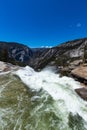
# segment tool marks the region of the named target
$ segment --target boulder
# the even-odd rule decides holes
[[[75,90],[79,96],[85,100],[87,100],[87,88],[83,87],[84,88],[75,89]]]
[[[79,81],[84,83],[87,84],[87,64],[84,64],[71,71],[72,76],[79,80]]]

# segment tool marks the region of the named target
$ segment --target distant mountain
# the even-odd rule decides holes
[[[30,59],[33,55],[33,54],[32,50],[28,47],[22,44],[17,43],[13,42],[0,42],[0,60],[3,61],[10,62],[14,64],[18,64],[22,65],[26,64],[24,65],[28,64]]]
[[[70,67],[77,63],[82,62],[87,62],[87,38],[82,38],[84,39],[79,39],[71,41],[66,42],[55,47],[49,48],[30,48],[24,45],[18,43],[12,42],[0,42],[0,60],[23,66],[25,65],[29,65],[35,69],[37,69],[35,70],[41,69],[48,65],[55,66],[58,68],[60,68],[70,66]]]
[[[69,41],[67,42],[52,48],[44,49],[41,51],[38,56],[36,54],[36,58],[34,55],[34,60],[33,58],[34,62],[33,67],[37,69],[37,68],[40,69],[45,67],[45,66],[49,64],[49,65],[58,66],[56,67],[62,66],[64,67],[69,65],[74,61],[78,60],[82,62],[86,62],[87,58],[87,38],[82,38],[84,39],[79,39],[71,41]]]

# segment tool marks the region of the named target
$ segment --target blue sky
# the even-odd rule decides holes
[[[19,42],[27,45],[31,47],[51,46],[58,45],[58,44],[69,40],[85,37],[87,37],[87,0],[0,0],[0,41],[10,41]]]

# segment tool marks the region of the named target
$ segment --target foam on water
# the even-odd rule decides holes
[[[76,114],[78,113],[87,123],[87,115],[86,117],[87,111],[87,103],[77,95],[74,89],[79,88],[81,87],[79,82],[77,82],[73,79],[68,77],[60,77],[58,76],[60,75],[56,74],[48,69],[44,69],[43,71],[39,72],[35,72],[31,67],[27,66],[26,67],[21,69],[17,71],[16,70],[16,75],[18,75],[23,82],[24,83],[30,88],[35,91],[40,91],[38,90],[42,89],[48,93],[53,99],[55,103],[56,101],[56,109],[58,104],[57,102],[60,100],[63,100],[64,102],[65,107],[64,105],[65,109],[66,107],[67,112],[73,112],[71,113]]]

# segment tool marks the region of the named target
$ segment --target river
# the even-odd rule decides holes
[[[80,98],[77,94],[74,89],[79,88],[81,87],[79,82],[77,82],[73,79],[68,77],[61,77],[52,70],[48,68],[44,69],[40,72],[36,72],[31,68],[28,66],[25,67],[11,73],[3,75],[0,75],[0,130],[87,130],[87,102]]]

